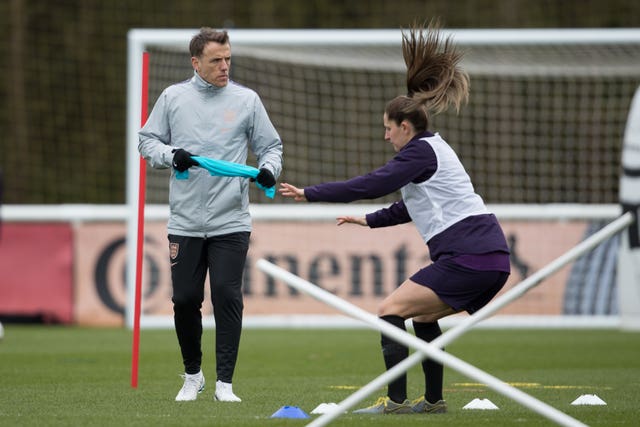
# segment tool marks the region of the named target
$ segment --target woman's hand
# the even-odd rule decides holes
[[[336,218],[337,220],[337,225],[339,226],[343,224],[348,223],[357,224],[362,226],[366,226],[368,225],[366,219],[366,217],[357,217],[359,218],[348,216],[341,216]]]
[[[278,191],[282,196],[292,198],[296,201],[302,202],[307,200],[304,194],[304,190],[287,183],[281,183]]]

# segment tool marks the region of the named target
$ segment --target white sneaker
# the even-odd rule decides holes
[[[219,380],[216,383],[216,388],[214,396],[214,399],[218,401],[229,402],[241,402],[241,399],[233,393],[232,388],[232,384],[223,382]]]
[[[187,374],[181,375],[184,379],[184,383],[182,387],[174,400],[178,401],[193,401],[197,399],[197,395],[204,389],[205,385],[205,379],[203,375],[202,370],[196,374]]]

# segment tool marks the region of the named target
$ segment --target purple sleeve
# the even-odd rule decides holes
[[[367,225],[371,228],[375,228],[384,227],[407,223],[412,221],[410,216],[403,201],[402,200],[392,204],[392,205],[386,208],[370,213],[366,215]]]
[[[388,162],[383,166],[367,174],[352,178],[348,180],[318,184],[304,188],[304,195],[309,202],[324,202],[345,203],[365,199],[373,199],[393,193],[409,183],[418,179],[422,182],[435,172],[437,165],[435,154],[429,144],[418,140],[414,140],[409,143]]]

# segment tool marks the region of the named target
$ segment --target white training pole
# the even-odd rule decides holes
[[[427,356],[456,370],[464,375],[483,383],[494,390],[511,399],[516,401],[549,419],[563,426],[585,426],[584,424],[562,412],[503,382],[481,370],[398,328],[370,313],[279,267],[261,258],[256,264],[259,269],[276,278],[282,280],[290,286],[328,305],[368,324],[388,336],[403,344],[413,348],[423,353]],[[308,426],[323,426],[343,413],[334,410],[311,422]]]
[[[630,225],[634,219],[632,214],[628,212],[609,224],[580,243],[500,296],[472,315],[464,319],[458,324],[430,343],[430,344],[441,349],[452,342],[478,322],[488,317],[521,296],[531,288],[538,285],[543,280],[583,254],[589,251],[602,242]],[[413,366],[422,361],[426,357],[422,352],[416,352],[353,393],[341,402],[334,408],[337,413],[343,413],[380,388],[397,378]]]

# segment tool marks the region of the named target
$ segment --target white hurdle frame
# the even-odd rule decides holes
[[[518,402],[549,419],[561,425],[569,427],[586,427],[586,425],[562,412],[477,368],[457,358],[401,329],[396,327],[374,315],[331,293],[261,258],[256,264],[261,270],[277,279],[282,280],[290,286],[352,317],[364,322],[373,328],[401,343],[416,350],[437,361],[452,368],[468,377],[484,384],[507,397]],[[337,408],[334,409],[308,424],[309,427],[323,426],[341,414]]]
[[[562,255],[518,284],[508,291],[497,297],[491,302],[444,333],[430,344],[441,349],[469,330],[473,326],[515,300],[532,288],[538,285],[546,278],[570,262],[589,251],[608,238],[629,226],[633,223],[634,217],[631,212],[627,212]],[[335,407],[336,413],[324,414],[327,423],[365,398],[379,388],[387,384],[395,379],[425,358],[423,353],[417,352],[382,374],[346,398]]]
[[[495,300],[442,335],[431,343],[427,343],[383,321],[377,317],[338,297],[310,283],[263,259],[257,261],[257,267],[268,274],[284,281],[293,287],[349,315],[365,322],[382,332],[405,344],[414,348],[417,352],[351,395],[330,412],[323,415],[308,425],[312,427],[324,426],[376,390],[394,379],[426,357],[430,357],[457,370],[461,373],[486,384],[492,389],[548,418],[560,425],[571,426],[582,426],[583,424],[571,417],[461,360],[447,354],[441,348],[450,343],[477,323],[518,298],[541,281],[581,255],[592,249],[607,238],[629,226],[634,220],[633,214],[628,212],[603,228]]]

